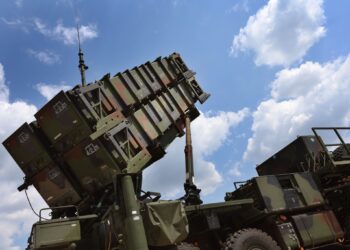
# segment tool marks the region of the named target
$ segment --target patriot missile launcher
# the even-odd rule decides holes
[[[61,91],[36,113],[34,122],[25,123],[2,143],[25,174],[24,182],[18,189],[25,190],[32,184],[49,206],[39,211],[39,221],[33,225],[28,242],[27,250],[220,250],[267,250],[334,249],[347,246],[350,240],[349,231],[349,207],[348,202],[350,195],[349,174],[349,148],[338,131],[346,128],[332,128],[340,140],[340,144],[326,144],[315,131],[323,128],[314,128],[315,136],[304,136],[300,137],[257,167],[259,176],[244,182],[235,183],[236,190],[227,193],[224,202],[203,204],[200,193],[193,180],[194,172],[190,124],[199,114],[195,102],[204,103],[209,95],[203,91],[194,76],[194,72],[187,67],[179,55],[175,53],[167,57],[159,58],[113,76],[105,75],[101,80],[85,84],[85,66],[81,49],[79,54],[82,83],[65,92]],[[177,200],[160,200],[160,193],[142,191],[142,171],[164,156],[166,148],[178,137],[186,134],[185,156],[186,178],[184,185],[185,195]],[[51,219],[45,219],[42,215],[43,210],[51,210]],[[332,152],[328,151],[328,146],[338,147]]]
[[[175,53],[167,57],[161,57],[110,77],[109,73],[100,80],[89,84],[78,85],[66,92],[61,91],[39,110],[35,115],[36,120],[30,123],[25,123],[3,142],[3,144],[25,174],[24,183],[17,189],[21,191],[30,185],[34,186],[52,210],[52,221],[38,225],[32,236],[42,237],[32,246],[36,249],[44,248],[51,244],[63,248],[66,243],[75,242],[79,232],[72,232],[69,237],[64,236],[70,226],[79,224],[76,220],[68,223],[55,233],[44,236],[36,231],[53,227],[54,219],[67,218],[78,215],[85,220],[79,223],[90,223],[96,217],[112,218],[117,205],[124,206],[122,224],[123,230],[127,232],[128,249],[143,249],[147,245],[138,200],[141,196],[142,171],[165,155],[165,150],[175,138],[184,135],[185,124],[195,119],[200,114],[195,105],[197,101],[204,103],[209,96],[202,89],[194,77],[195,73],[188,68],[179,54]],[[175,243],[178,236],[182,240],[187,227],[184,220],[180,220],[177,234],[167,236],[167,231],[175,228],[171,225],[166,228],[163,238],[157,239],[162,244]],[[172,218],[183,218],[183,207],[180,201],[158,203]],[[90,244],[80,242],[80,250]],[[149,209],[157,210],[157,205],[149,205]],[[88,243],[89,233],[82,236]],[[158,232],[163,230],[162,225],[158,227]],[[80,216],[92,215],[87,219]],[[82,68],[86,68],[82,60]]]

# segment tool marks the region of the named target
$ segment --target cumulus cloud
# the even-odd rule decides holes
[[[29,33],[30,28],[28,24],[23,18],[7,19],[3,17],[0,18],[3,23],[12,28],[20,29],[21,30],[26,33]]]
[[[245,13],[249,12],[250,8],[249,10],[248,0],[243,0],[243,1],[235,3],[232,7],[227,10],[226,11],[227,14],[230,14],[240,12],[247,12]]]
[[[1,19],[3,22],[4,23],[11,26],[15,26],[22,25],[23,23],[21,19],[18,19],[20,18],[10,20],[3,17],[1,17]]]
[[[15,0],[14,2],[16,6],[20,8],[21,7],[23,6],[23,0]]]
[[[61,61],[60,56],[54,52],[49,50],[37,51],[38,50],[29,49],[28,48],[27,53],[35,58],[41,62],[48,65],[51,65],[62,62]]]
[[[61,22],[58,22],[56,26],[52,28],[47,27],[47,25],[39,19],[35,18],[37,19],[34,19],[34,25],[36,30],[45,36],[50,38],[53,39],[61,41],[66,45],[72,45],[77,44],[77,36],[76,27],[68,27],[64,26]],[[80,26],[79,30],[80,34],[80,40],[83,44],[84,41],[98,37],[97,26],[94,24],[87,24],[89,25],[84,25]]]
[[[201,189],[203,195],[209,194],[215,191],[218,186],[222,183],[223,179],[222,175],[217,169],[214,163],[206,159],[211,155],[228,141],[231,128],[238,125],[249,114],[249,110],[245,108],[237,112],[220,112],[216,114],[204,113],[193,122],[191,126],[194,151],[195,177],[195,183]],[[148,190],[161,191],[163,195],[168,198],[180,197],[183,193],[183,184],[185,180],[185,164],[184,153],[185,137],[177,139],[168,149],[167,155],[162,159],[154,164],[144,172],[144,189]]]
[[[9,91],[6,85],[5,84],[5,75],[4,70],[2,64],[0,64],[0,102],[4,102],[8,101],[9,95]]]
[[[275,79],[271,84],[271,92],[270,98],[260,103],[253,115],[252,136],[248,141],[248,145],[244,155],[244,159],[259,163],[274,153],[293,139],[298,135],[307,134],[311,134],[311,127],[316,126],[349,126],[350,118],[350,112],[347,105],[350,94],[350,53],[347,57],[343,57],[333,61],[322,64],[315,62],[307,62],[295,68],[285,69],[277,73]]]
[[[29,234],[31,225],[38,219],[32,213],[26,201],[24,193],[19,193],[16,188],[20,185],[23,177],[23,174],[14,161],[8,154],[2,144],[0,147],[0,157],[1,161],[0,170],[0,190],[2,190],[2,199],[0,209],[0,228],[2,228],[0,235],[0,249],[18,250],[21,248],[15,244],[14,238],[24,238]],[[0,143],[4,140],[17,128],[25,121],[30,121],[34,119],[33,115],[38,110],[35,106],[22,101],[9,102],[9,96],[10,92],[6,84],[4,70],[2,64],[0,64]],[[45,206],[44,202],[36,191],[30,188],[29,194],[35,208],[37,209]]]
[[[62,90],[66,91],[72,88],[70,85],[62,84],[57,85],[53,85],[42,83],[40,83],[35,86],[35,87],[39,92],[42,96],[43,96],[48,100],[49,100]]]
[[[240,51],[247,51],[252,50],[255,54],[255,62],[258,66],[263,64],[272,66],[277,65],[289,65],[297,61],[301,60],[306,53],[319,39],[325,35],[326,31],[324,26],[325,19],[323,7],[323,0],[269,0],[267,4],[260,9],[256,14],[250,17],[245,27],[240,29],[239,34],[235,36],[231,48],[231,54],[235,55]]]
[[[241,171],[242,163],[240,162],[236,162],[230,169],[228,172],[228,174],[232,176],[239,177],[242,175]]]

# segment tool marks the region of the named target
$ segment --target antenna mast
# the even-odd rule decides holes
[[[78,42],[79,50],[78,54],[79,58],[79,64],[78,66],[80,71],[81,77],[81,82],[82,86],[85,86],[86,84],[85,72],[88,68],[89,67],[85,65],[84,59],[84,55],[82,51],[80,39],[80,35],[79,28],[80,28],[78,22],[77,23],[76,27],[77,29]]]

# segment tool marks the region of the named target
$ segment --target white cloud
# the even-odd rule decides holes
[[[27,52],[27,53],[35,58],[41,62],[45,64],[51,65],[62,62],[61,61],[60,56],[54,52],[49,50],[37,51],[32,49],[28,49]]]
[[[18,19],[9,20],[3,17],[1,17],[1,20],[6,24],[11,26],[15,26],[22,25],[23,23],[21,19],[17,18]]]
[[[76,27],[68,27],[64,26],[61,22],[58,22],[56,26],[52,28],[48,28],[45,23],[44,23],[39,19],[35,19],[34,22],[35,29],[42,34],[47,37],[57,40],[61,41],[65,44],[68,45],[72,45],[77,44],[77,34]],[[87,40],[92,39],[98,37],[97,26],[94,24],[90,24],[88,25],[81,25],[79,29],[80,35],[80,39],[82,43]]]
[[[30,231],[30,227],[37,218],[33,214],[26,203],[26,199],[23,193],[19,193],[16,188],[20,185],[23,177],[23,174],[17,165],[7,152],[3,146],[0,146],[0,157],[1,161],[0,170],[0,189],[2,192],[2,199],[0,207],[0,228],[2,229],[0,233],[0,249],[18,250],[21,248],[15,245],[14,238],[22,238],[28,236]],[[0,143],[5,139],[25,121],[30,121],[34,119],[33,115],[38,109],[34,106],[22,101],[9,102],[9,90],[5,83],[5,76],[3,67],[0,63]],[[35,190],[30,189],[29,194],[33,203],[33,206],[37,209],[45,206],[43,201]]]
[[[231,8],[226,11],[227,14],[230,14],[240,12],[247,12],[245,13],[249,12],[249,9],[248,0],[243,0],[243,1],[235,3]]]
[[[241,171],[242,163],[240,162],[236,162],[231,168],[228,173],[229,173],[229,175],[237,177],[240,177],[242,175]]]
[[[23,32],[28,33],[29,33],[29,26],[27,22],[21,18],[11,19],[7,19],[3,17],[0,18],[2,22],[10,27],[15,28],[21,29]]]
[[[42,83],[40,83],[35,86],[36,88],[40,93],[43,96],[48,100],[49,100],[57,94],[62,90],[66,91],[72,88],[71,86],[64,84],[57,85],[53,85]]]
[[[203,113],[193,122],[191,126],[194,154],[195,176],[195,183],[202,191],[202,195],[210,194],[215,191],[218,186],[222,183],[223,178],[217,169],[214,163],[206,159],[227,142],[230,135],[230,129],[240,123],[249,113],[248,109],[243,109],[237,112],[220,112],[216,114]],[[176,139],[169,147],[167,155],[162,159],[154,164],[144,172],[144,189],[148,190],[161,191],[163,195],[169,198],[179,197],[183,192],[183,184],[185,180],[185,164],[184,153],[185,137]]]
[[[16,0],[14,1],[16,6],[20,8],[21,7],[23,6],[23,0]]]
[[[6,85],[5,84],[5,75],[4,70],[2,64],[0,64],[0,102],[4,102],[8,101],[9,95],[9,91]]]
[[[289,65],[296,61],[301,60],[306,53],[326,32],[324,25],[325,20],[323,6],[323,0],[269,0],[267,4],[260,9],[256,14],[250,17],[245,27],[240,29],[239,34],[234,37],[233,43],[231,49],[231,54],[235,55],[240,51],[254,50],[255,54],[255,63],[258,65],[266,64],[271,66],[278,65]]]
[[[282,70],[276,74],[276,78],[271,85],[271,94],[270,98],[260,103],[257,109],[253,114],[252,136],[248,141],[248,145],[244,155],[244,159],[259,163],[287,144],[298,135],[307,134],[311,134],[311,127],[316,126],[349,126],[350,118],[350,112],[347,105],[350,94],[350,54],[346,57],[337,59],[337,60],[323,64],[312,62],[307,62],[296,68]]]

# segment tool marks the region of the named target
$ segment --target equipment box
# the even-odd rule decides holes
[[[256,169],[259,175],[269,175],[289,173],[307,171],[307,167],[308,161],[312,161],[322,149],[322,147],[315,136],[300,136],[295,140],[285,147],[268,159],[256,167]]]

